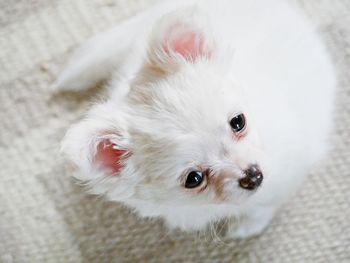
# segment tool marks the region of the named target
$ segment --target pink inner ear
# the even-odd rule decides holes
[[[203,57],[210,57],[210,52],[207,48],[203,35],[201,32],[194,31],[188,28],[184,28],[183,26],[179,25],[174,25],[170,30],[166,38],[166,43],[167,47],[164,49],[168,52],[169,47],[171,51],[179,54],[183,57],[190,62],[195,62],[198,58]]]
[[[93,160],[93,164],[99,168],[103,169],[105,171],[110,175],[113,176],[118,175],[124,166],[123,162],[123,158],[124,158],[127,152],[126,150],[121,150],[117,148],[117,146],[108,139],[103,139],[98,145],[96,154]]]

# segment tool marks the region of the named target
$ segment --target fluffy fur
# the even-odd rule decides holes
[[[93,193],[103,195],[111,200],[121,202],[133,208],[143,217],[163,217],[170,227],[177,227],[187,230],[199,230],[209,223],[225,218],[233,218],[228,234],[238,239],[260,233],[269,223],[276,210],[300,184],[312,165],[323,157],[327,149],[327,138],[332,122],[332,107],[335,79],[331,63],[323,45],[310,24],[297,10],[280,0],[255,1],[251,0],[204,0],[197,3],[193,1],[164,2],[145,12],[140,14],[93,38],[81,47],[53,86],[57,90],[82,90],[90,87],[102,80],[109,79],[110,94],[106,100],[92,107],[85,119],[75,125],[68,131],[63,143],[63,150],[80,169],[79,179],[87,183]],[[243,172],[250,164],[258,164],[264,176],[263,184],[254,192],[239,188],[238,179],[244,176]],[[188,170],[210,168],[204,189],[185,189],[184,184]],[[240,138],[235,137],[229,125],[230,118],[242,112],[246,115],[247,128],[245,135]]]

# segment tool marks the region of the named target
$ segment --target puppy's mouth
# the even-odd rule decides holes
[[[215,200],[221,202],[236,203],[240,203],[244,201],[253,194],[261,187],[264,177],[262,172],[258,165],[251,165],[246,169],[234,172],[225,170],[227,171],[221,173],[217,176],[213,176],[208,178],[208,185],[214,190],[215,196]]]
[[[261,184],[263,180],[263,174],[260,169],[258,165],[251,165],[249,168],[244,171],[244,177],[239,179],[238,182],[240,187],[243,189],[251,191],[256,190]]]

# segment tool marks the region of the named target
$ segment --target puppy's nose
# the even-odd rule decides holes
[[[246,176],[240,179],[239,180],[239,184],[241,188],[248,190],[254,190],[261,185],[263,179],[263,175],[261,171],[257,165],[253,165],[248,168],[248,169],[244,171],[245,175]]]

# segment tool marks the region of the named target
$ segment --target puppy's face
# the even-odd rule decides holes
[[[92,109],[87,119],[76,125],[68,132],[64,145],[64,149],[81,169],[80,178],[89,184],[93,192],[106,194],[112,200],[131,202],[139,201],[163,205],[194,206],[200,204],[227,203],[242,203],[259,188],[264,171],[264,153],[260,146],[253,118],[250,114],[242,91],[223,70],[219,60],[215,53],[215,45],[203,31],[184,24],[167,23],[158,35],[152,39],[147,59],[140,70],[139,74],[130,84],[130,92],[120,101],[111,100]]]
[[[198,64],[184,66],[175,73],[146,86],[140,86],[131,91],[127,102],[128,108],[129,136],[133,146],[131,151],[134,156],[130,156],[129,161],[137,158],[139,175],[143,178],[142,185],[138,186],[140,198],[145,199],[154,198],[154,202],[188,204],[198,202],[202,203],[225,202],[240,202],[254,192],[258,188],[260,182],[251,182],[255,185],[245,186],[243,178],[247,178],[249,171],[255,168],[257,172],[261,172],[263,154],[254,127],[254,123],[246,107],[243,94],[239,93],[239,88],[232,82],[213,70],[210,65],[210,60]],[[140,95],[139,88],[147,91],[147,95]]]

